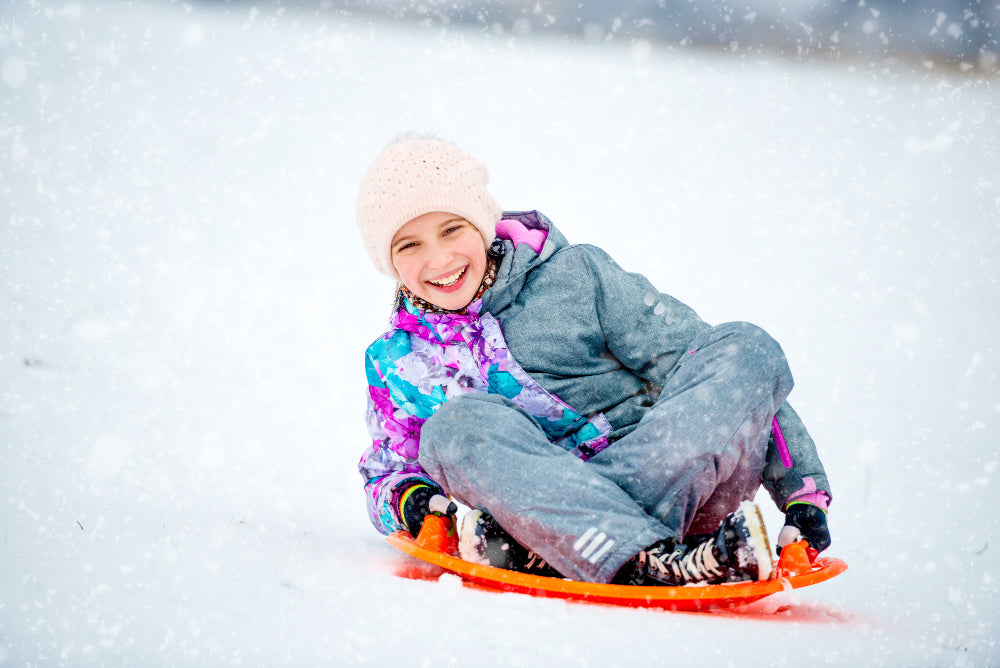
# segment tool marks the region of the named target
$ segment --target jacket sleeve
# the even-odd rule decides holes
[[[369,350],[365,360],[368,389],[366,421],[373,442],[362,455],[358,467],[363,479],[369,517],[376,529],[384,534],[407,529],[399,513],[399,497],[408,487],[418,483],[428,484],[443,495],[441,488],[426,473],[418,463],[419,435],[423,420],[407,414],[394,403],[377,363]]]
[[[777,506],[784,512],[791,502],[809,502],[827,511],[832,499],[832,495],[826,473],[814,442],[799,416],[786,401],[777,412],[778,429],[772,432],[768,447],[763,475],[763,484]],[[785,442],[787,450],[787,458],[784,462],[778,443],[779,439]]]

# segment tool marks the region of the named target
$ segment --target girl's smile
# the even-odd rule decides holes
[[[448,289],[453,287],[466,273],[468,267],[466,267],[452,275],[440,280],[430,280],[430,282],[437,287],[443,289]]]
[[[431,212],[417,217],[402,226],[393,238],[391,247],[392,261],[404,284],[414,295],[444,309],[460,310],[471,302],[479,288],[487,267],[485,243],[477,228],[464,218],[451,213]]]

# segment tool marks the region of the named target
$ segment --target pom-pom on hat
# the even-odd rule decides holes
[[[453,144],[435,138],[409,135],[391,142],[369,167],[362,180],[356,202],[356,219],[369,255],[379,272],[400,280],[391,260],[391,242],[397,231],[410,220],[429,212],[442,212],[458,215],[472,223],[480,232],[487,247],[495,238],[495,228],[503,213],[500,205],[487,190],[488,172],[483,164]]]

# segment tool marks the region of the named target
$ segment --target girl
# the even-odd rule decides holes
[[[399,282],[391,328],[367,349],[368,427],[374,441],[360,461],[372,523],[383,533],[405,529],[416,535],[427,513],[456,513],[447,495],[470,507],[461,530],[462,557],[506,568],[595,582],[674,585],[768,579],[772,573],[770,547],[758,508],[750,501],[762,483],[786,517],[777,549],[802,535],[818,551],[830,546],[825,514],[832,496],[815,445],[786,399],[794,383],[779,345],[762,330],[745,322],[708,326],[687,306],[657,290],[641,275],[626,272],[598,247],[570,244],[551,222],[538,212],[504,212],[487,190],[487,168],[458,147],[430,137],[406,136],[391,143],[365,172],[357,199],[357,222],[375,268]]]

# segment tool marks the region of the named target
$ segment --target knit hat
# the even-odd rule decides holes
[[[495,238],[495,228],[503,213],[500,205],[486,189],[488,171],[483,164],[454,145],[438,139],[423,137],[404,137],[387,146],[370,166],[362,179],[356,203],[356,217],[367,251],[379,272],[400,280],[391,260],[391,241],[398,230],[410,220],[429,212],[442,212],[458,215],[472,223],[480,231],[487,247]]]

